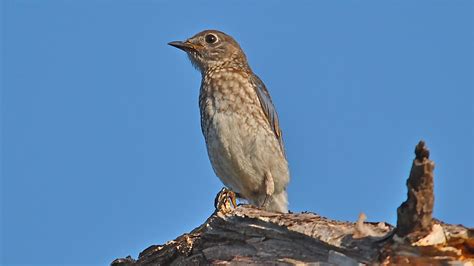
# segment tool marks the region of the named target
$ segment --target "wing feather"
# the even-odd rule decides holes
[[[278,116],[275,108],[273,104],[269,93],[265,85],[259,77],[254,74],[252,77],[252,81],[262,108],[265,114],[270,125],[274,132],[276,137],[279,142],[282,153],[285,155],[282,134],[279,124]]]

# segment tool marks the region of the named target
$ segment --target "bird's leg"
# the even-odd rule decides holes
[[[216,210],[222,212],[222,213],[226,213],[230,212],[232,208],[236,208],[237,207],[236,200],[236,193],[225,187],[218,191],[220,192],[216,195],[214,205]]]
[[[266,171],[265,175],[264,176],[265,196],[264,200],[261,206],[261,208],[265,208],[267,206],[269,198],[270,197],[273,195],[274,191],[274,181],[272,175],[270,171]]]

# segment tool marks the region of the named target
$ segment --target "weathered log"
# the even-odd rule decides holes
[[[365,215],[361,214],[357,222],[344,222],[332,220],[310,212],[285,214],[268,212],[251,206],[240,206],[233,208],[232,200],[217,204],[218,208],[203,224],[192,231],[162,245],[153,245],[141,252],[137,260],[130,257],[114,260],[111,265],[157,265],[220,264],[224,263],[243,264],[280,264],[284,265],[314,263],[325,265],[393,264],[436,265],[457,262],[463,265],[474,265],[474,230],[460,225],[449,225],[432,219],[433,197],[433,175],[434,163],[428,159],[430,154],[422,141],[417,145],[415,158],[407,185],[409,191],[407,201],[398,208],[398,229],[384,222],[376,223],[365,222]],[[222,198],[222,194],[218,194],[219,202]]]

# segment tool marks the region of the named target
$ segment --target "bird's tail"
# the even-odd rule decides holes
[[[286,190],[284,190],[277,194],[274,194],[268,199],[269,201],[265,208],[266,210],[271,211],[284,213],[288,213],[288,201],[287,194]]]

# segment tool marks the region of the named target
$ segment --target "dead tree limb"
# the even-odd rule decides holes
[[[111,265],[188,265],[234,263],[247,264],[278,264],[287,265],[318,262],[333,265],[381,264],[386,265],[396,264],[439,265],[454,262],[474,264],[474,230],[460,225],[449,225],[432,219],[433,199],[433,175],[434,163],[429,160],[429,153],[423,142],[419,142],[415,151],[416,155],[407,184],[408,190],[408,199],[398,209],[397,230],[385,222],[375,223],[367,223],[362,213],[357,223],[336,221],[309,212],[284,214],[268,212],[249,206],[240,206],[234,209],[228,204],[215,211],[203,224],[192,231],[162,245],[153,245],[141,252],[137,260],[130,257],[114,260]]]

